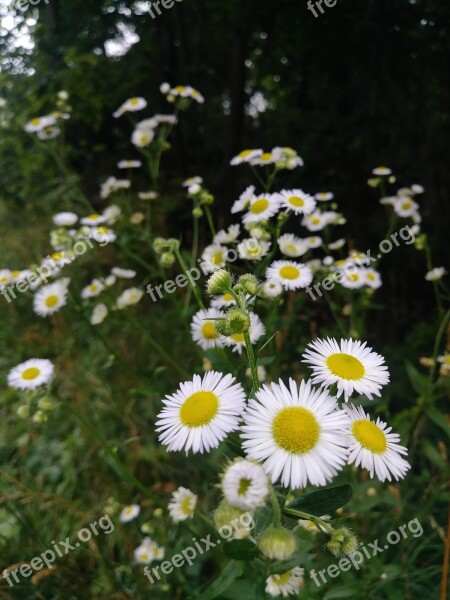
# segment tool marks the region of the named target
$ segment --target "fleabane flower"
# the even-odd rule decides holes
[[[120,106],[118,110],[113,113],[113,117],[117,118],[121,116],[127,112],[136,112],[145,109],[147,105],[147,101],[141,97],[132,97],[127,100]]]
[[[24,390],[35,389],[40,386],[48,383],[52,380],[54,368],[52,362],[46,359],[30,359],[12,368],[9,372],[7,378],[8,386],[17,389]]]
[[[239,257],[244,260],[258,261],[267,255],[270,249],[271,245],[270,241],[263,240],[259,240],[256,238],[245,238],[238,246]]]
[[[335,195],[331,192],[319,192],[314,195],[315,200],[321,202],[329,201],[333,200],[334,196]]]
[[[33,310],[38,316],[45,317],[53,314],[62,308],[67,302],[68,288],[70,281],[68,278],[64,278],[42,287],[35,294],[33,301]]]
[[[408,197],[399,197],[394,200],[393,205],[394,212],[399,216],[405,218],[410,217],[418,211],[419,205],[410,198]]]
[[[264,221],[275,215],[279,211],[280,205],[278,197],[274,194],[261,194],[263,195],[256,196],[251,199],[249,204],[247,213],[244,214],[243,219],[243,223],[258,222]]]
[[[197,496],[190,490],[184,487],[180,487],[173,492],[171,499],[168,505],[168,509],[170,517],[175,523],[183,521],[193,517],[197,501]]]
[[[280,236],[277,241],[280,251],[285,255],[294,258],[299,257],[306,253],[309,249],[304,240],[290,233],[287,233]]]
[[[245,149],[231,159],[230,165],[235,166],[244,163],[248,163],[256,157],[261,155],[263,151],[260,149]]]
[[[125,289],[122,293],[117,299],[117,309],[123,309],[127,307],[138,303],[141,299],[143,295],[143,291],[135,287]]]
[[[140,506],[138,505],[128,505],[130,506],[125,506],[122,510],[119,516],[119,521],[123,523],[126,523],[131,521],[137,517],[140,513]]]
[[[191,324],[191,332],[193,340],[204,350],[208,350],[214,348],[223,347],[223,343],[221,335],[217,332],[215,324],[217,320],[225,316],[223,312],[215,308],[199,310],[193,317]]]
[[[277,281],[287,290],[293,290],[308,287],[313,278],[311,270],[308,266],[293,261],[279,260],[280,261],[275,261],[266,269],[266,279]]]
[[[248,332],[250,339],[252,345],[256,344],[265,332],[265,327],[259,316],[255,312],[249,311],[248,315],[250,319],[250,324]],[[231,347],[233,351],[241,354],[243,349],[245,346],[245,342],[244,333],[233,333],[232,335],[222,338],[225,346]]]
[[[326,390],[313,388],[310,382],[302,381],[299,385],[291,378],[288,387],[280,380],[278,384],[264,385],[256,394],[256,398],[249,401],[241,432],[243,440],[243,448],[249,458],[260,462],[274,483],[280,479],[283,486],[294,489],[303,488],[309,483],[313,485],[326,485],[346,463],[348,439],[347,434],[348,418],[344,411],[338,409],[336,398],[330,396]]]
[[[325,228],[330,222],[328,218],[322,213],[316,211],[305,215],[302,221],[302,225],[306,227],[311,232],[319,231]]]
[[[240,224],[234,224],[229,227],[227,231],[223,230],[218,231],[216,235],[214,236],[213,241],[214,244],[229,244],[235,241],[239,237],[240,231]]]
[[[375,396],[380,396],[380,389],[389,382],[389,373],[383,357],[375,352],[364,342],[341,339],[340,343],[331,337],[323,340],[318,339],[308,344],[304,353],[302,362],[306,363],[313,371],[312,381],[326,387],[337,384],[337,395],[338,399],[343,393],[346,403],[354,391],[371,399]]]
[[[218,244],[213,244],[206,247],[201,255],[202,263],[201,265],[203,270],[208,273],[212,273],[217,270],[225,266],[226,262],[228,247]]]
[[[277,297],[281,295],[283,291],[283,286],[279,281],[272,279],[268,279],[263,283],[262,288],[262,297],[273,298]]]
[[[281,596],[284,598],[291,595],[297,595],[304,584],[304,569],[298,566],[283,573],[270,575],[266,580],[266,585],[265,589],[266,593],[273,597],[277,597]]]
[[[61,212],[56,214],[52,216],[53,223],[59,227],[66,226],[72,226],[78,221],[78,217],[75,213],[66,211],[67,212]]]
[[[374,269],[370,268],[364,269],[365,283],[366,285],[373,289],[378,289],[382,284],[380,273]]]
[[[378,167],[377,167],[372,170],[372,174],[376,175],[377,176],[388,176],[392,174],[392,170],[389,168],[385,166],[380,166]]]
[[[350,441],[348,463],[368,470],[372,479],[375,475],[381,481],[389,481],[402,479],[410,468],[410,464],[402,457],[407,455],[407,449],[399,444],[400,436],[392,431],[390,427],[378,417],[376,421],[372,421],[369,415],[365,413],[363,407],[346,405],[345,410],[351,421],[349,429],[351,442]]]
[[[360,269],[352,267],[353,268],[344,268],[343,276],[340,280],[340,284],[345,288],[350,289],[358,289],[362,287],[366,284],[366,274],[365,269]]]
[[[221,484],[221,488],[225,498],[231,506],[244,510],[252,510],[264,506],[267,497],[269,493],[269,485],[266,473],[262,467],[257,463],[243,459],[238,459],[227,467],[222,477]]]
[[[163,547],[158,546],[158,544],[150,538],[146,537],[141,543],[134,551],[134,557],[136,561],[141,564],[149,564],[156,560],[162,560],[164,557],[165,551]]]
[[[111,269],[111,273],[115,276],[119,278],[130,279],[134,278],[136,275],[136,271],[131,269],[126,269],[118,267],[114,267]]]
[[[443,267],[436,267],[426,273],[425,278],[428,281],[437,281],[441,279],[447,272],[447,270]]]
[[[282,208],[286,209],[289,212],[293,212],[297,215],[305,215],[314,211],[316,204],[314,197],[300,189],[292,189],[290,190],[283,190],[278,194]]]
[[[224,375],[214,371],[209,371],[204,376],[194,375],[193,380],[181,383],[179,388],[174,394],[166,396],[163,401],[164,407],[159,414],[156,424],[156,430],[159,434],[159,441],[166,446],[169,451],[191,450],[195,453],[209,452],[212,448],[216,448],[223,439],[231,432],[237,429],[245,403],[245,394],[241,385],[229,374]]]
[[[234,214],[242,211],[246,209],[252,199],[254,198],[255,186],[250,185],[243,191],[239,197],[234,203],[231,209],[231,213]]]
[[[89,285],[84,288],[81,293],[81,297],[84,299],[95,297],[99,295],[105,288],[105,285],[99,279],[94,279]]]
[[[96,305],[93,310],[90,319],[90,323],[93,325],[98,325],[102,323],[107,316],[108,314],[108,309],[106,305],[102,303],[101,303],[97,305]]]

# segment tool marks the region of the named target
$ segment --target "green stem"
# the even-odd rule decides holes
[[[256,393],[259,388],[259,382],[258,375],[257,364],[254,353],[250,338],[249,332],[248,331],[244,333],[244,338],[248,357],[251,374],[254,391]]]
[[[323,290],[323,294],[333,316],[340,331],[343,336],[346,337],[346,329],[336,311],[331,300],[330,300],[329,296],[325,290]]]
[[[277,496],[275,491],[271,485],[270,492],[270,498],[273,510],[274,516],[273,523],[276,527],[281,526],[281,511]]]
[[[300,511],[292,509],[286,508],[285,512],[293,515],[299,518],[311,521],[320,529],[321,528],[325,529],[327,533],[331,534],[334,530],[333,526],[328,522],[324,520],[319,517]]]
[[[205,308],[204,304],[202,300],[200,292],[196,283],[193,279],[191,274],[180,252],[179,248],[175,248],[174,252],[182,270],[186,276],[188,280],[190,286],[193,292],[198,304],[201,309]]]
[[[204,205],[204,209],[206,214],[209,227],[212,234],[213,239],[214,238],[216,234],[216,232],[212,218],[212,215],[208,205]]]

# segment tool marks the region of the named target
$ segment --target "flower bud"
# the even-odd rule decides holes
[[[50,398],[46,396],[43,396],[38,402],[38,406],[41,410],[45,411],[52,410],[55,406],[55,402]]]
[[[207,290],[208,294],[213,295],[220,295],[224,294],[229,291],[232,285],[232,279],[230,273],[225,269],[219,269],[212,274],[207,283]]]
[[[222,500],[222,501],[214,513],[214,523],[217,530],[219,530],[223,527],[231,528],[233,531],[233,537],[240,539],[246,537],[250,534],[251,528],[250,530],[251,525],[245,525],[242,521],[242,515],[247,515],[249,511],[244,511],[231,506],[226,500]]]
[[[228,327],[232,332],[232,334],[241,333],[245,333],[249,330],[250,324],[250,318],[248,314],[243,310],[239,308],[230,308],[225,318],[225,322]]]
[[[239,279],[239,284],[243,286],[244,290],[248,293],[253,296],[257,294],[260,288],[260,284],[256,276],[249,274],[243,274]]]
[[[288,530],[282,527],[270,526],[262,533],[258,541],[258,545],[262,553],[270,559],[283,560],[290,558],[295,551],[297,545],[295,536]]]
[[[158,237],[154,239],[153,246],[154,251],[160,254],[164,251],[167,245],[167,243],[165,239],[161,237]]]
[[[358,544],[357,538],[353,534],[348,528],[343,527],[335,530],[331,533],[331,538],[327,545],[327,547],[334,556],[338,557],[345,555],[349,555],[356,551]]]
[[[199,207],[195,207],[192,212],[192,215],[196,218],[201,218],[203,215],[204,214],[202,209]]]
[[[48,418],[45,412],[41,410],[39,410],[33,415],[32,420],[33,422],[38,423],[44,423]]]
[[[20,405],[17,410],[17,414],[19,417],[20,418],[24,419],[29,417],[30,413],[30,409],[28,405]]]
[[[171,252],[163,252],[161,255],[160,260],[160,264],[165,268],[170,268],[174,263],[176,258],[174,254]]]

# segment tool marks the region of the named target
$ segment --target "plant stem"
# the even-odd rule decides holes
[[[274,519],[273,522],[276,527],[281,526],[281,511],[277,496],[275,491],[273,487],[271,485],[270,490],[270,498],[273,510],[274,515]]]
[[[254,390],[255,394],[258,391],[259,387],[257,364],[254,353],[250,338],[249,332],[248,331],[244,333],[244,338],[248,357],[252,380]]]
[[[196,299],[200,309],[204,309],[205,307],[201,297],[201,295],[195,281],[194,281],[190,272],[180,252],[179,248],[176,248],[174,251],[181,268],[186,276]]]

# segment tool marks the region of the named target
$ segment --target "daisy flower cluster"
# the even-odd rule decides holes
[[[199,104],[203,104],[205,100],[202,94],[197,90],[191,86],[179,85],[172,87],[169,83],[165,82],[160,85],[160,92],[166,96],[167,101],[176,105],[180,109],[182,110],[188,107],[191,101],[195,101]]]
[[[25,124],[24,129],[27,133],[36,135],[39,140],[44,141],[56,138],[61,134],[61,126],[63,122],[70,119],[72,108],[68,103],[69,97],[68,93],[63,90],[57,94],[56,108],[54,111],[47,115],[32,118],[32,119]]]

